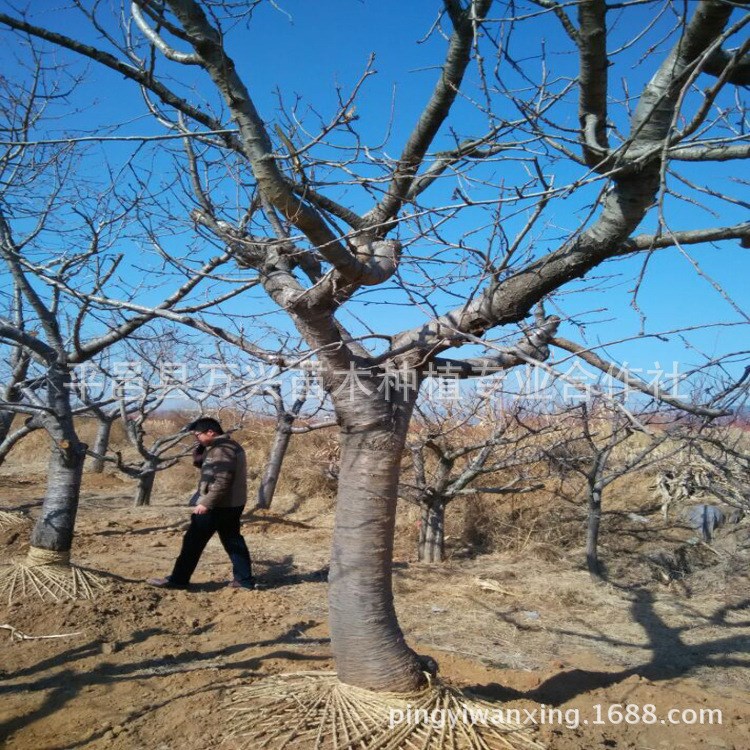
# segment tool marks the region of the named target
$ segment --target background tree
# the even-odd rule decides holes
[[[7,357],[3,359],[7,366],[7,373],[4,379],[4,384],[0,397],[0,466],[10,451],[17,442],[34,429],[32,425],[25,425],[11,434],[11,429],[16,413],[4,405],[17,404],[22,398],[20,386],[26,379],[30,361],[29,355],[23,347],[16,343],[7,347]],[[12,295],[13,303],[12,314],[10,318],[19,330],[23,330],[23,319],[22,302],[20,290],[16,289]]]
[[[5,292],[21,300],[13,304],[26,315],[0,319],[0,340],[19,351],[19,358],[28,358],[24,381],[14,386],[24,399],[3,403],[6,410],[32,415],[26,427],[42,427],[50,437],[50,452],[44,501],[32,533],[28,561],[4,572],[12,589],[14,580],[50,574],[49,585],[60,596],[87,592],[82,572],[68,566],[87,446],[78,437],[74,417],[88,408],[75,403],[74,392],[87,364],[157,318],[160,312],[174,309],[230,257],[225,253],[198,264],[194,275],[184,277],[169,292],[159,291],[159,301],[126,315],[115,307],[105,310],[83,297],[83,292],[99,293],[109,284],[122,290],[124,303],[147,292],[145,284],[127,285],[118,275],[123,269],[123,255],[116,246],[129,244],[129,228],[139,220],[138,202],[144,197],[119,188],[116,178],[103,185],[73,176],[78,154],[68,144],[35,151],[26,145],[44,110],[56,94],[45,88],[44,68],[38,60],[31,88],[19,83],[12,87],[14,107],[3,112],[5,132],[14,133],[17,140],[7,142],[0,158],[3,182],[0,194],[0,260],[4,269]],[[72,569],[72,579],[60,572]],[[212,302],[198,303],[198,310]]]
[[[583,401],[578,408],[568,414],[568,424],[572,423],[569,433],[569,440],[580,445],[567,451],[567,455],[575,456],[575,460],[568,463],[569,470],[580,474],[584,480],[584,492],[587,508],[585,562],[590,575],[596,582],[606,578],[599,555],[599,544],[603,497],[606,489],[614,482],[621,479],[632,471],[643,468],[654,461],[654,453],[668,438],[668,433],[662,430],[658,435],[643,431],[647,437],[645,444],[639,445],[625,455],[618,455],[616,461],[614,455],[635,433],[634,421],[622,413],[602,403]],[[637,424],[649,425],[648,411],[638,410]],[[659,422],[665,418],[657,411],[650,415]],[[557,460],[565,464],[565,452]]]
[[[302,434],[316,430],[335,426],[336,422],[329,419],[310,423],[309,419],[316,416],[321,410],[323,404],[319,404],[315,412],[307,417],[303,424],[296,424],[300,419],[300,415],[308,397],[307,381],[304,379],[301,387],[296,388],[295,398],[291,406],[287,407],[284,401],[281,384],[273,384],[265,389],[265,394],[272,403],[276,415],[273,439],[266,463],[262,472],[257,495],[257,507],[263,509],[270,508],[291,436],[295,434]]]
[[[122,417],[122,412],[119,406],[103,408],[97,404],[92,404],[91,410],[93,413],[97,422],[97,431],[91,453],[90,472],[99,474],[103,473],[105,464],[105,457],[108,450],[111,436],[112,428],[116,421]]]
[[[157,472],[168,469],[191,453],[192,448],[180,444],[188,435],[182,430],[164,435],[154,434],[153,421],[173,393],[174,386],[164,380],[164,373],[160,366],[165,362],[172,362],[176,360],[171,352],[165,356],[167,349],[163,342],[165,338],[163,331],[161,336],[157,337],[156,358],[152,347],[144,341],[135,353],[129,346],[128,361],[135,355],[140,355],[140,359],[133,361],[139,365],[135,379],[131,376],[124,379],[103,367],[98,368],[104,377],[102,382],[110,386],[118,414],[127,440],[134,452],[132,457],[124,458],[121,450],[115,450],[108,454],[106,445],[102,454],[96,450],[88,452],[96,459],[114,464],[118,471],[135,480],[134,507],[149,506]],[[89,407],[102,424],[113,424],[112,409],[105,410],[93,404]]]
[[[416,409],[417,423],[406,444],[411,455],[411,469],[402,478],[399,492],[402,497],[418,506],[421,512],[418,541],[418,558],[420,562],[435,563],[443,561],[445,553],[445,507],[454,500],[480,495],[519,495],[545,487],[542,473],[543,447],[551,438],[555,425],[539,420],[530,413],[525,414],[525,403],[496,387],[495,392],[476,396],[460,405],[425,399]]]
[[[186,151],[195,209],[191,215],[203,237],[225,244],[257,277],[268,296],[290,319],[320,361],[341,431],[341,470],[331,562],[329,603],[332,650],[342,682],[378,691],[410,691],[424,684],[423,662],[406,644],[392,606],[391,563],[400,459],[421,381],[435,369],[448,367],[468,377],[546,357],[546,344],[556,333],[558,318],[522,324],[535,304],[609,261],[707,242],[750,242],[750,227],[744,218],[724,223],[743,202],[730,178],[718,186],[716,174],[677,173],[677,165],[747,159],[744,112],[734,86],[748,80],[748,42],[740,36],[749,19],[745,3],[706,0],[687,6],[670,5],[671,29],[654,23],[642,4],[609,6],[601,0],[579,3],[574,10],[546,0],[521,4],[444,0],[424,54],[442,48],[432,87],[407,134],[399,127],[383,142],[353,110],[373,72],[371,64],[325,118],[314,109],[300,122],[295,108],[283,109],[276,122],[261,112],[229,50],[262,5],[239,9],[220,3],[174,0],[161,4],[140,0],[129,5],[130,19],[139,32],[115,39],[115,20],[98,5],[87,12],[99,31],[98,47],[14,15],[0,14],[0,23],[95,61],[141,88],[155,117],[175,133],[198,136],[200,148]],[[345,310],[396,284],[401,302],[425,313],[422,322],[382,333]],[[499,326],[508,335],[506,352],[457,360],[450,350],[480,341]],[[684,199],[724,209],[687,219],[674,205]],[[558,34],[554,60],[549,60],[540,27]],[[237,169],[233,206],[219,176]],[[630,69],[640,51],[649,70],[645,81]],[[556,71],[562,47],[577,64]],[[513,343],[520,327],[525,337],[521,351]],[[614,89],[620,75],[628,83],[624,93]],[[649,215],[645,233],[634,233]]]

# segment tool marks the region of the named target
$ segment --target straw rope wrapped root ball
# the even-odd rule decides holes
[[[0,531],[10,529],[28,523],[28,517],[22,513],[17,511],[0,511]]]
[[[433,678],[425,688],[414,694],[372,692],[341,683],[333,672],[301,672],[270,676],[237,691],[232,697],[230,727],[235,741],[244,750],[544,750],[544,746],[533,739],[531,729],[502,719],[502,705],[481,700],[452,688]]]
[[[69,551],[60,552],[31,546],[25,558],[15,560],[8,564],[0,567],[0,599],[5,599],[9,604],[14,600],[36,595],[44,601],[54,601],[84,599],[93,599],[98,592],[106,587],[106,580],[96,573],[71,564]]]

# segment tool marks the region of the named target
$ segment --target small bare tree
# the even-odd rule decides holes
[[[580,429],[574,430],[570,440],[578,442],[580,446],[575,452],[577,459],[569,466],[572,471],[580,474],[584,480],[587,515],[585,560],[588,571],[593,580],[602,581],[605,576],[599,556],[599,544],[603,497],[606,489],[614,482],[634,471],[645,467],[653,461],[654,453],[669,437],[664,431],[660,434],[645,433],[648,438],[645,445],[624,457],[613,460],[613,454],[635,433],[634,422],[620,411],[609,408],[603,403],[583,401],[577,410],[569,415],[577,422]],[[644,411],[639,411],[637,424],[648,424],[648,414]],[[657,412],[656,417],[662,418]]]
[[[492,393],[477,395],[467,401],[465,397],[459,407],[427,399],[416,407],[417,420],[407,444],[412,457],[411,468],[403,477],[399,490],[400,496],[418,506],[421,512],[418,541],[418,558],[419,562],[434,563],[443,561],[445,553],[445,513],[447,505],[457,499],[483,495],[518,495],[545,488],[544,478],[539,471],[544,436],[554,430],[554,426],[537,420],[530,414],[524,420],[524,406],[521,400],[496,388]]]
[[[319,404],[314,413],[306,420],[304,424],[299,424],[301,412],[307,400],[307,389],[303,384],[290,408],[285,405],[280,383],[274,384],[265,389],[265,394],[271,401],[275,411],[276,418],[273,439],[266,463],[262,473],[257,496],[257,507],[263,509],[270,508],[292,434],[302,434],[335,426],[335,421],[328,419],[312,422],[308,419],[314,417],[321,409],[323,405]]]
[[[153,358],[143,360],[148,367],[140,372],[137,384],[138,396],[128,392],[135,384],[117,381],[117,376],[107,371],[105,367],[100,368],[107,382],[112,383],[113,394],[116,399],[117,418],[121,420],[126,437],[136,455],[133,459],[126,459],[120,450],[112,450],[109,454],[105,444],[103,452],[89,451],[95,460],[112,463],[120,471],[137,482],[134,497],[134,507],[149,506],[157,473],[172,467],[191,452],[193,448],[178,447],[187,435],[183,430],[157,437],[149,435],[148,424],[162,407],[171,394],[171,388],[160,383],[158,366],[154,367]],[[112,425],[114,409],[107,410],[91,405],[91,409],[104,424]]]

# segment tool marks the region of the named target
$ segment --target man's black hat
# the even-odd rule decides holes
[[[184,429],[185,432],[205,432],[210,430],[218,434],[223,434],[224,431],[220,424],[216,419],[209,417],[201,417],[187,424]]]

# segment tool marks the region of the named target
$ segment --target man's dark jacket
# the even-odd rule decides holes
[[[247,498],[247,467],[245,451],[241,446],[226,435],[220,435],[213,440],[203,453],[197,502],[210,509],[240,507],[245,505]]]

